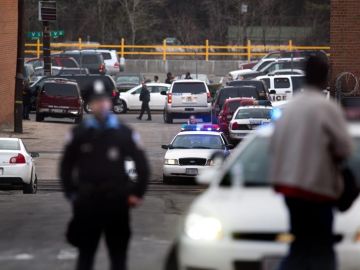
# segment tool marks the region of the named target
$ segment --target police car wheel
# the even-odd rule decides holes
[[[127,107],[125,102],[123,101],[119,101],[119,103],[114,104],[113,109],[114,113],[118,114],[122,114],[127,112]]]
[[[173,119],[171,114],[166,112],[165,110],[164,113],[164,122],[168,124],[172,124],[173,123]]]
[[[36,122],[42,122],[44,120],[44,116],[42,114],[36,113]]]

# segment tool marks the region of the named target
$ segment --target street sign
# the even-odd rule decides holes
[[[38,10],[39,13],[38,16],[39,21],[56,21],[56,1],[39,1]]]
[[[50,32],[50,36],[53,38],[63,37],[64,35],[64,30],[55,30]],[[42,38],[42,32],[28,32],[27,35],[28,38],[33,39],[38,39]]]

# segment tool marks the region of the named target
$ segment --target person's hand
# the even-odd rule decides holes
[[[128,198],[128,205],[131,207],[135,207],[139,206],[142,201],[142,199],[136,196],[132,195],[131,194]]]

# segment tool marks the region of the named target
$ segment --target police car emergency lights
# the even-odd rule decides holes
[[[215,124],[201,124],[203,125],[195,124],[185,124],[181,127],[181,131],[220,131],[220,126],[219,126]]]

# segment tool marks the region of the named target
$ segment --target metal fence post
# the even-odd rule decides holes
[[[125,43],[125,42],[124,38],[121,38],[121,58],[124,58],[124,51],[125,47],[124,49]]]
[[[79,51],[80,50],[82,50],[82,41],[81,37],[79,37],[78,42]]]
[[[290,51],[294,50],[293,49],[293,41],[291,40],[289,40],[288,49]]]
[[[163,41],[163,61],[166,61],[166,59],[167,53],[166,55],[167,51],[167,47],[166,40],[165,38]]]
[[[210,40],[206,39],[205,46],[205,60],[208,61],[209,61],[209,41]]]
[[[248,62],[251,62],[251,40],[248,40],[247,43],[247,58]]]
[[[40,39],[37,39],[36,48],[36,52],[37,58],[40,58]]]

